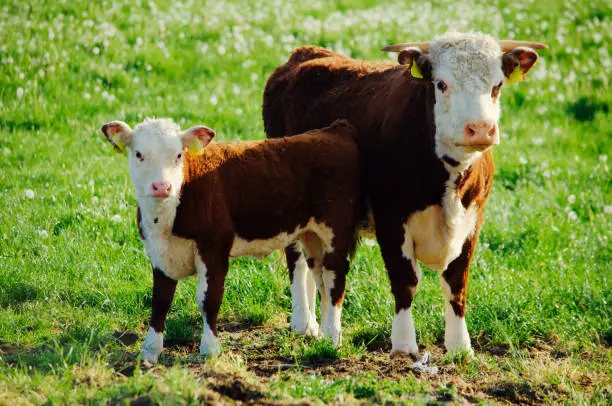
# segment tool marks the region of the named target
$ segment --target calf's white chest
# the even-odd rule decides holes
[[[449,264],[461,254],[463,245],[467,238],[473,235],[476,226],[478,213],[478,207],[475,203],[466,210],[457,198],[448,198],[448,193],[441,205],[433,205],[411,215],[404,225],[405,241],[403,245],[404,255],[412,255],[408,246],[412,241],[413,252],[417,259],[430,268],[442,271],[446,270]]]
[[[178,237],[172,234],[172,228],[176,212],[176,205],[168,205],[165,207],[150,207],[146,204],[140,204],[142,219],[140,225],[144,236],[143,243],[144,246],[153,268],[158,268],[169,277],[176,280],[183,279],[195,273],[195,258],[196,246],[194,241]]]

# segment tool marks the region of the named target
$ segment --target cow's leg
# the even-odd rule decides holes
[[[309,293],[309,279],[312,279],[309,270],[305,256],[301,247],[297,243],[289,246],[285,249],[291,284],[290,288],[292,299],[292,313],[290,326],[293,331],[309,336],[317,336],[319,327],[316,321],[316,317],[312,317],[314,312],[314,308],[311,309]],[[311,287],[314,288],[314,281]]]
[[[465,309],[469,266],[473,255],[478,236],[477,231],[473,236],[467,239],[464,244],[460,256],[450,263],[445,271],[441,274],[442,288],[446,300],[445,317],[445,344],[446,348],[449,353],[465,350],[471,353],[472,352],[470,339],[465,320]]]
[[[153,271],[153,281],[152,312],[150,326],[141,351],[142,359],[149,362],[156,363],[163,348],[163,332],[165,328],[166,317],[171,305],[175,292],[177,281],[168,277],[160,270],[156,268]]]
[[[336,347],[341,345],[342,341],[341,326],[341,320],[342,304],[344,297],[346,281],[346,276],[349,269],[349,264],[346,251],[336,253],[326,254],[323,260],[322,276],[325,300],[324,301],[326,305],[325,318],[322,318],[323,334],[326,337],[330,337]]]
[[[229,253],[223,254],[199,251],[196,255],[196,267],[199,279],[197,291],[197,302],[203,318],[203,332],[200,344],[200,353],[206,355],[219,355],[220,349],[217,338],[217,328],[216,323],[224,292],[224,285],[229,263]]]
[[[417,355],[418,348],[411,306],[421,276],[421,272],[414,253],[414,243],[409,233],[404,230],[400,216],[390,216],[386,213],[376,217],[376,232],[381,251],[389,276],[391,284],[391,290],[395,300],[395,314],[393,322],[391,338],[392,342],[392,355],[407,353]]]

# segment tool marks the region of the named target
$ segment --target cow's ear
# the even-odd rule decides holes
[[[505,78],[504,82],[507,84],[512,84],[524,80],[526,75],[537,62],[539,58],[538,54],[533,49],[526,47],[517,47],[504,53],[502,57],[502,68]]]
[[[132,143],[133,136],[133,132],[129,125],[121,121],[113,121],[102,125],[101,130],[104,134],[107,140],[112,144],[115,151],[120,152],[124,152],[126,147],[130,147]]]
[[[215,131],[205,126],[201,126],[201,125],[192,127],[182,132],[181,135],[183,147],[187,149],[192,154],[198,154],[202,152],[203,148],[207,146],[215,136]]]
[[[399,52],[398,57],[398,63],[410,66],[409,73],[414,78],[431,80],[431,64],[428,57],[422,50],[417,47],[407,47]]]

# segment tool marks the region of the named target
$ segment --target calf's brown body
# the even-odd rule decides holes
[[[205,292],[198,292],[205,323],[216,337],[216,322],[223,295],[229,257],[245,255],[264,256],[276,249],[294,245],[319,266],[320,271],[332,272],[333,286],[328,286],[332,305],[340,307],[343,298],[346,274],[349,268],[347,257],[354,247],[360,200],[360,185],[359,181],[360,159],[355,139],[356,130],[345,122],[339,121],[326,128],[294,137],[271,140],[225,144],[213,143],[206,147],[200,155],[186,155],[184,165],[184,179],[171,232],[173,236],[195,242],[195,253],[192,273],[198,272],[201,279],[199,289],[204,286]],[[158,334],[163,331],[165,318],[173,295],[177,279],[188,275],[173,275],[172,269],[155,269],[153,307],[151,326]],[[146,229],[140,232],[145,241],[149,234]],[[326,293],[321,281],[321,295]]]

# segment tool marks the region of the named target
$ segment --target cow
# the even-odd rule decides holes
[[[170,119],[148,119],[133,128],[118,120],[106,124],[100,129],[117,150],[129,149],[129,171],[138,205],[137,216],[140,235],[153,269],[152,317],[142,349],[142,359],[156,363],[162,350],[165,322],[178,281],[194,274],[198,274],[197,302],[203,318],[203,332],[200,345],[200,353],[215,355],[221,351],[217,339],[217,317],[223,296],[229,258],[248,255],[262,258],[274,250],[291,246],[295,252],[313,264],[315,278],[324,307],[323,333],[337,345],[341,342],[340,316],[349,264],[348,258],[354,249],[360,209],[360,157],[356,142],[356,130],[345,121],[336,121],[328,127],[290,138],[234,143],[210,143],[216,133],[206,126],[196,126],[183,131]]]
[[[337,119],[346,119],[358,129],[363,165],[362,189],[367,206],[366,227],[374,230],[388,274],[395,303],[395,314],[391,332],[392,355],[417,354],[418,349],[411,307],[421,276],[419,262],[440,272],[445,304],[445,347],[449,353],[464,351],[472,353],[465,317],[468,271],[484,219],[484,207],[491,190],[494,167],[491,148],[499,143],[500,93],[503,84],[522,80],[540,58],[534,49],[546,49],[544,44],[520,41],[499,41],[485,34],[452,32],[439,36],[429,42],[392,45],[383,50],[397,52],[399,64],[356,60],[316,46],[303,46],[294,51],[287,62],[275,70],[266,84],[263,101],[263,115],[265,130],[269,138],[287,136],[323,126]],[[305,287],[294,292],[306,292],[296,302],[305,302],[312,294]],[[294,256],[287,255],[290,270],[296,269]]]

